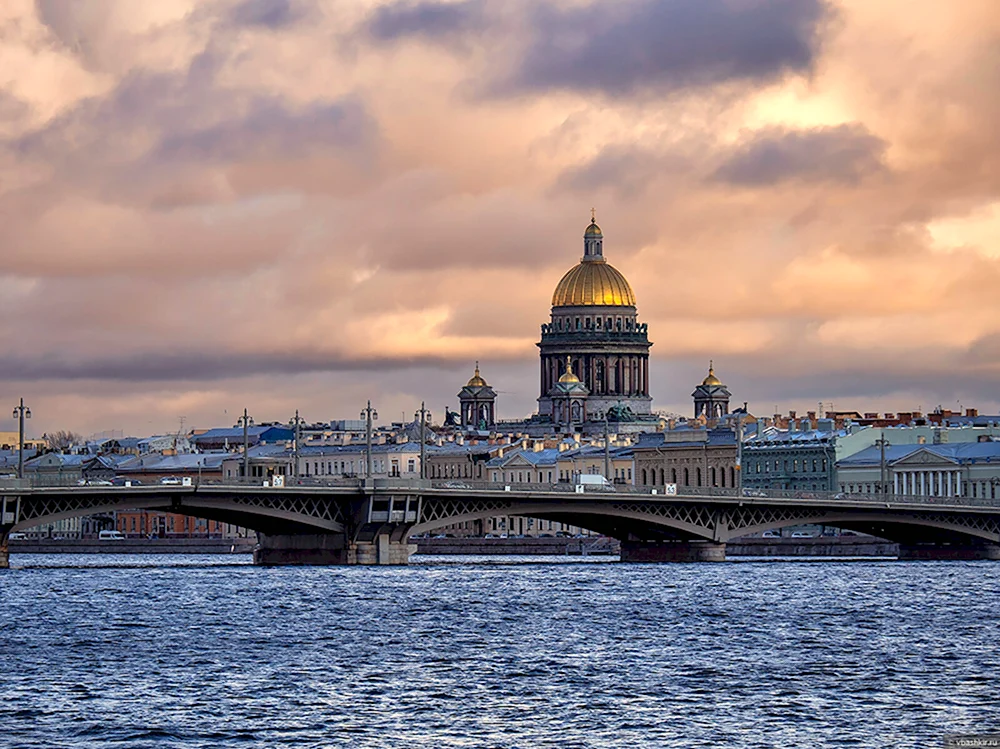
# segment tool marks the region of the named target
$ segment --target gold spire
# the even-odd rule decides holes
[[[566,369],[564,374],[559,379],[559,383],[579,383],[580,381],[578,377],[574,373],[572,369],[571,356],[567,354],[566,359]]]
[[[467,382],[467,387],[488,387],[487,382],[481,377],[479,367],[479,362],[476,361],[474,376]]]
[[[713,362],[711,359],[709,369],[708,376],[703,380],[702,385],[705,386],[721,386],[724,384],[715,376],[714,371]]]

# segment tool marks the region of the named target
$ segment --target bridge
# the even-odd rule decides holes
[[[0,567],[9,567],[8,534],[62,519],[129,509],[171,512],[243,526],[259,533],[254,563],[269,565],[302,564],[406,564],[415,547],[409,538],[454,524],[500,516],[525,516],[580,526],[621,540],[621,561],[724,561],[726,542],[742,536],[802,524],[819,524],[873,535],[898,543],[904,559],[1000,559],[1000,501],[987,498],[771,492],[662,486],[616,486],[614,491],[568,484],[502,484],[454,480],[313,480],[283,486],[196,482],[189,485],[97,486],[37,486],[14,481],[0,485]]]

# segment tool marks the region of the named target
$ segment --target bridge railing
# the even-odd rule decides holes
[[[284,477],[283,488],[361,488],[368,485],[379,491],[417,492],[427,489],[461,492],[506,492],[571,494],[581,492],[590,496],[644,496],[660,499],[675,497],[713,497],[738,499],[749,502],[777,499],[784,500],[857,503],[872,505],[921,505],[925,506],[1000,507],[1000,497],[939,496],[849,493],[824,491],[751,488],[744,489],[671,485],[648,486],[628,484],[598,485],[581,485],[568,482],[545,483],[481,481],[461,478],[439,479],[412,479],[392,477],[378,477],[367,483],[364,478],[335,476]],[[92,490],[96,487],[127,490],[120,475],[113,483],[102,479],[81,480],[77,476],[37,475],[20,480],[0,476],[0,493],[27,489],[74,488]],[[171,477],[166,481],[154,479],[139,479],[132,488],[173,486],[251,488],[274,488],[272,479],[258,477],[245,480],[240,478]]]

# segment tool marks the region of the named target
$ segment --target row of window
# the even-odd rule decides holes
[[[696,467],[693,471],[686,467],[680,470],[676,468],[671,468],[668,473],[664,468],[656,469],[642,469],[640,476],[643,485],[663,485],[667,483],[700,487],[704,485],[723,488],[730,487],[736,487],[736,467],[718,468],[713,466],[709,468],[705,477],[708,483],[703,485],[703,472],[701,467]],[[669,475],[670,481],[666,480]]]
[[[826,458],[820,459],[813,458],[811,461],[807,459],[784,459],[783,461],[775,460],[773,463],[773,472],[796,473],[821,472],[826,473],[828,469],[828,463]],[[751,471],[758,473],[772,473],[772,461],[758,461],[751,467]]]
[[[589,317],[561,317],[556,319],[554,323],[558,331],[585,330],[628,330],[633,330],[633,320],[621,317],[615,318],[609,317],[605,318]]]

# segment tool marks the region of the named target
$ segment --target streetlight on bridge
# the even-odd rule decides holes
[[[425,407],[425,402],[422,400],[420,409],[416,412],[415,416],[420,420],[420,468],[419,475],[420,479],[426,478],[425,463],[425,446],[426,438],[425,431],[427,414],[429,413]]]
[[[289,425],[294,428],[293,445],[293,476],[298,477],[299,473],[299,453],[301,434],[301,427],[306,421],[300,416],[298,408],[296,409],[294,417],[289,421]]]
[[[21,398],[18,406],[15,407],[12,414],[13,418],[17,418],[19,422],[18,464],[18,469],[17,476],[19,480],[23,478],[23,468],[24,460],[23,456],[24,442],[24,422],[26,418],[31,419],[31,412],[29,407],[25,406],[23,397]]]
[[[360,416],[366,419],[366,479],[371,479],[373,475],[372,435],[373,420],[378,418],[377,411],[372,407],[370,399],[365,409],[361,411]]]
[[[244,482],[249,483],[249,456],[248,452],[249,444],[249,439],[248,431],[250,426],[253,426],[254,422],[253,418],[249,416],[247,409],[245,407],[243,415],[238,420],[237,424],[242,424],[243,430],[243,474]]]

